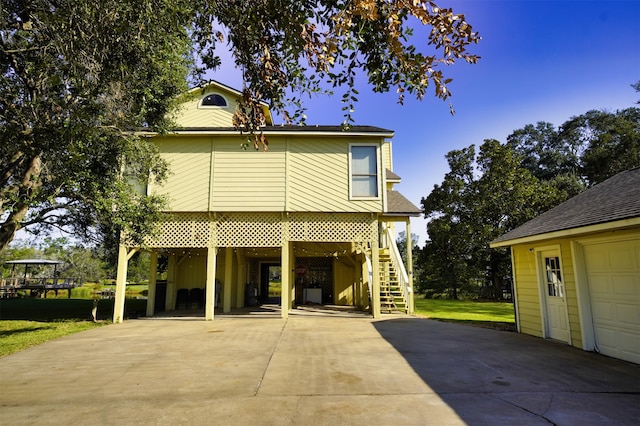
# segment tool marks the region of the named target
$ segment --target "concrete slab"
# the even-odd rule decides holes
[[[65,337],[0,359],[0,424],[22,425],[35,424],[176,425],[180,424],[289,425],[383,424],[436,425],[556,424],[561,425],[637,425],[640,418],[640,373],[639,366],[529,336],[401,316],[387,316],[377,321],[361,315],[345,313],[322,315],[315,310],[311,315],[292,315],[287,321],[274,316],[219,316],[209,323],[195,317],[132,320]]]

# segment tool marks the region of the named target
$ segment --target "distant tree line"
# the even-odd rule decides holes
[[[557,128],[546,122],[531,124],[513,132],[504,144],[490,138],[481,145],[450,151],[446,156],[450,169],[441,183],[422,199],[423,213],[428,220],[428,240],[423,248],[417,250],[415,281],[417,291],[429,297],[502,299],[504,290],[510,289],[511,269],[510,255],[507,249],[489,249],[489,242],[584,190],[622,171],[640,166],[640,108],[630,108],[613,112],[592,110],[570,119]]]
[[[11,275],[12,266],[5,261],[28,259],[41,259],[58,260],[64,262],[57,268],[58,278],[68,278],[81,279],[85,282],[92,282],[96,283],[108,280],[115,279],[116,269],[114,264],[103,260],[109,258],[103,249],[99,247],[86,247],[77,243],[72,243],[68,238],[62,237],[56,238],[46,237],[39,242],[17,240],[0,253],[0,277],[7,277]],[[131,259],[128,269],[127,278],[129,282],[136,283],[148,280],[150,264],[150,255],[145,252],[139,252]],[[36,275],[40,272],[37,267],[30,267],[30,273]]]

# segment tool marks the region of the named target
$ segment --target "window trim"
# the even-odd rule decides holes
[[[373,143],[349,143],[348,159],[349,179],[348,185],[349,187],[349,200],[381,200],[381,176],[380,169],[381,171],[380,156],[380,145]],[[354,176],[353,169],[353,159],[352,157],[353,147],[370,147],[375,149],[375,163],[376,171],[375,169],[376,187],[376,195],[372,195],[362,196],[353,194],[353,180]],[[357,173],[355,176],[359,176]],[[372,176],[371,174],[366,176]]]
[[[198,103],[198,108],[201,109],[228,109],[230,104],[228,99],[223,94],[216,92],[208,92],[203,95],[200,99]],[[221,97],[225,102],[226,106],[214,105],[204,105],[203,102],[206,97],[210,96],[211,95],[217,95]]]

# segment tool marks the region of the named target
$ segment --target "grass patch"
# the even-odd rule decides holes
[[[95,323],[87,321],[66,321],[44,322],[21,320],[4,320],[0,322],[0,357],[8,355],[59,337],[91,329],[106,324],[106,322]]]
[[[478,326],[503,330],[515,330],[515,322],[513,304],[509,302],[485,302],[454,300],[433,299],[415,298],[415,314],[422,317],[444,321],[462,323],[470,325]]]
[[[108,324],[112,321],[114,303],[114,299],[98,300],[97,323],[89,321],[94,300],[80,299],[39,299],[33,298],[17,299],[0,299],[0,357],[4,356],[53,339]],[[125,299],[125,319],[144,315],[146,308],[146,300],[140,299]]]

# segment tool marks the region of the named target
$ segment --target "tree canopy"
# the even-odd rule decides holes
[[[492,298],[500,298],[510,275],[509,253],[503,249],[490,249],[489,244],[492,240],[579,193],[587,187],[603,181],[621,171],[640,166],[640,108],[631,108],[615,112],[593,111],[571,118],[557,129],[551,123],[539,122],[514,131],[503,145],[495,140],[487,140],[480,146],[477,155],[475,146],[449,152],[446,157],[450,168],[442,183],[435,186],[428,196],[422,199],[423,212],[430,220],[427,226],[429,238],[420,256],[422,275],[418,280],[418,287],[423,291],[446,294],[455,298],[462,292]]]
[[[263,121],[256,103],[266,101],[290,123],[304,120],[302,97],[342,86],[346,126],[353,121],[351,114],[357,100],[356,77],[363,74],[374,91],[397,90],[400,103],[407,93],[422,99],[431,85],[437,98],[448,99],[450,81],[440,67],[460,59],[473,64],[479,59],[465,49],[481,39],[464,17],[431,2],[395,0],[312,1],[288,0],[176,0],[170,1],[6,0],[0,11],[0,212],[0,251],[7,246],[19,229],[65,229],[84,239],[108,240],[115,245],[122,230],[138,244],[159,219],[164,201],[135,190],[152,176],[161,181],[168,170],[152,145],[134,133],[139,128],[163,131],[169,128],[178,95],[222,63],[218,48],[229,48],[245,82],[234,122],[239,129],[254,132]],[[416,48],[411,35],[425,25],[430,31]]]

